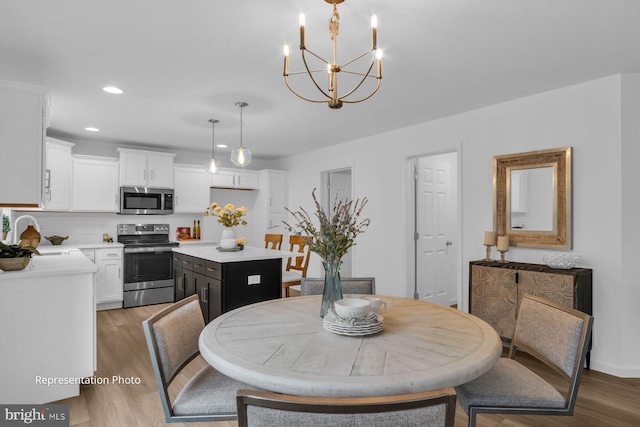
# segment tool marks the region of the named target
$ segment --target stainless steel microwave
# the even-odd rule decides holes
[[[119,214],[144,215],[161,215],[172,214],[174,209],[173,201],[174,189],[139,187],[128,187],[124,186],[120,188],[120,205]]]

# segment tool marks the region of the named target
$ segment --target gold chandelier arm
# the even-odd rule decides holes
[[[294,94],[300,98],[307,101],[317,103],[323,103],[328,102],[325,100],[316,100],[305,97],[295,91],[290,85],[288,81],[288,77],[289,76],[285,75],[285,83],[288,89]]]
[[[304,58],[304,53],[307,52],[312,55],[318,59],[322,62],[329,64],[329,62],[312,51],[308,49],[304,48],[300,50],[303,58]]]
[[[314,84],[317,88],[323,95],[329,99],[331,99],[331,96],[324,91],[319,85],[313,75],[307,63],[306,57],[304,53],[306,49],[302,49],[301,51],[302,53],[302,57],[305,68],[309,76]],[[316,55],[311,52],[313,55],[317,57]]]
[[[369,68],[365,74],[358,73],[352,72],[348,72],[351,74],[361,75],[363,76],[359,83],[351,90],[339,98],[341,101],[345,98],[349,96],[354,92],[363,84],[367,77],[369,77],[369,73],[370,73],[374,64],[375,60],[373,60],[370,65]],[[380,79],[378,79],[376,88],[373,93],[377,90],[380,84]],[[363,99],[363,100],[368,98],[372,96],[374,94],[372,94]],[[345,102],[349,102],[347,101],[342,101]]]
[[[358,103],[366,100],[373,96],[378,90],[380,86],[381,78],[378,78],[376,88],[367,96],[363,98],[356,100],[345,100],[341,98],[340,99],[341,102],[346,103]],[[350,91],[349,94],[351,93]]]
[[[342,69],[346,67],[352,63],[371,53],[374,50],[370,50],[366,52],[365,52],[359,56],[340,66],[341,70]],[[375,57],[373,61],[375,62]],[[373,62],[372,63],[373,65]]]
[[[297,72],[292,72],[285,75],[290,76],[304,74],[308,74],[308,72],[306,71],[299,71]],[[320,72],[327,73],[327,70],[325,69],[318,69],[314,70],[309,70],[313,73],[317,73]]]

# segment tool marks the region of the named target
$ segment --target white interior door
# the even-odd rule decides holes
[[[416,234],[416,281],[417,293],[421,299],[449,306],[457,303],[456,272],[455,226],[457,219],[457,177],[456,170],[457,166],[456,152],[419,158],[416,162]]]
[[[339,170],[326,172],[325,183],[326,181],[326,194],[324,206],[327,213],[330,213],[335,203],[340,201],[347,202],[352,199],[351,176],[351,169],[345,169],[343,170]],[[342,258],[343,266],[342,264],[341,275],[343,277],[352,277],[352,254],[350,252]]]

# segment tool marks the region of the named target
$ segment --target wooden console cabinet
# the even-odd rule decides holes
[[[512,262],[504,263],[493,261],[470,261],[469,285],[470,313],[489,323],[505,339],[512,339],[520,303],[525,293],[541,297],[592,315],[592,270],[587,268],[561,269],[554,269],[544,265]],[[589,355],[587,355],[587,365],[589,365]]]

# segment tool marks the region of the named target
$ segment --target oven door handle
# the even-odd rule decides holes
[[[148,247],[124,248],[124,252],[125,254],[130,253],[148,253],[152,252],[159,253],[166,252],[170,252],[177,246],[168,246],[166,247],[161,246],[157,247]]]

